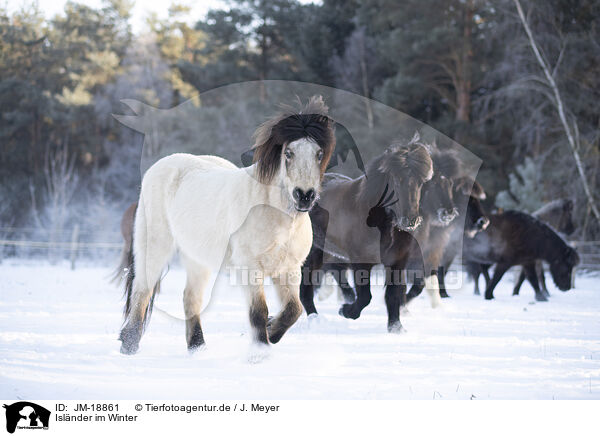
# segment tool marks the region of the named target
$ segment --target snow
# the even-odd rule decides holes
[[[578,275],[575,289],[562,294],[548,280],[551,302],[535,304],[532,290],[526,283],[518,297],[512,297],[512,274],[507,275],[496,290],[494,302],[472,295],[472,283],[466,283],[438,308],[433,310],[425,293],[411,304],[408,313],[401,318],[407,332],[397,335],[387,333],[382,288],[376,288],[371,304],[357,321],[340,318],[335,293],[324,301],[316,301],[320,317],[309,320],[304,315],[279,343],[271,348],[269,357],[257,365],[248,363],[250,346],[246,301],[240,289],[222,289],[202,318],[207,347],[191,356],[186,351],[183,322],[166,314],[182,317],[182,291],[185,280],[184,272],[175,266],[167,275],[153,315],[136,356],[120,355],[117,335],[122,321],[122,291],[107,281],[112,268],[89,265],[71,271],[68,265],[51,266],[43,262],[7,260],[0,267],[0,398],[45,399],[409,399],[600,399],[600,277]],[[273,290],[268,290],[269,307],[277,311]]]

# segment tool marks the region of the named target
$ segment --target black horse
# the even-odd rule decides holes
[[[536,300],[541,301],[547,301],[547,296],[540,290],[535,268],[535,262],[541,260],[546,261],[550,266],[550,272],[557,287],[562,291],[568,291],[572,285],[572,273],[575,266],[579,263],[580,259],[575,249],[571,247],[550,227],[536,218],[523,212],[513,211],[507,211],[503,213],[489,215],[490,224],[486,230],[478,233],[474,238],[464,238],[463,258],[467,264],[467,269],[474,274],[476,281],[483,269],[487,269],[491,265],[496,264],[493,276],[486,286],[485,299],[493,299],[493,291],[505,272],[511,267],[517,265],[522,265],[527,278],[535,290]]]
[[[573,203],[571,199],[558,199],[547,204],[533,213],[532,216],[536,217],[561,233],[568,236],[572,234],[575,230],[575,226],[572,219]],[[540,260],[535,263],[535,269],[542,292],[548,296],[550,295],[546,286],[543,264]],[[522,284],[526,278],[526,274],[523,268],[513,290],[513,295],[518,295]]]

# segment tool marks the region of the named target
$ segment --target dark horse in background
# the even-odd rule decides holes
[[[571,199],[557,199],[545,205],[531,215],[544,222],[560,233],[569,236],[574,232],[575,226],[572,219],[573,203]],[[536,274],[542,291],[548,296],[550,295],[546,286],[543,264],[540,260],[535,263]],[[526,278],[526,274],[523,268],[513,290],[513,295],[518,295],[522,284]]]
[[[434,177],[424,185],[421,203],[421,211],[424,218],[422,225],[414,233],[414,237],[408,269],[415,272],[422,267],[422,273],[415,276],[410,291],[407,295],[406,303],[417,297],[425,287],[430,294],[432,307],[437,307],[440,303],[439,284],[437,274],[444,247],[448,242],[453,223],[458,214],[458,209],[454,200],[453,185],[454,179],[458,177],[460,171],[459,164],[455,157],[449,153],[436,152],[431,154],[434,165]]]
[[[547,296],[540,290],[535,268],[535,262],[542,260],[550,264],[550,272],[557,287],[564,292],[572,287],[572,273],[574,268],[580,261],[579,256],[575,250],[571,247],[550,227],[538,219],[525,213],[516,211],[505,211],[507,212],[489,215],[490,224],[486,230],[476,234],[474,238],[464,238],[463,258],[466,262],[469,271],[474,277],[476,284],[481,270],[481,266],[487,267],[496,264],[493,276],[486,287],[485,299],[493,299],[493,291],[505,272],[512,266],[522,265],[526,276],[535,291],[537,301],[547,301]]]
[[[485,192],[482,186],[472,178],[463,176],[454,181],[453,194],[456,204],[462,204],[467,203],[466,209],[461,209],[465,215],[464,220],[460,218],[451,223],[449,230],[449,237],[445,246],[440,248],[443,250],[442,256],[438,270],[438,276],[441,298],[448,298],[445,281],[445,277],[449,268],[458,254],[463,243],[463,237],[473,238],[478,232],[486,229],[489,224],[489,220],[486,215],[480,202],[486,198]]]
[[[397,229],[407,232],[413,231],[421,224],[422,218],[418,212],[422,185],[433,177],[433,164],[428,150],[416,136],[406,144],[399,143],[389,146],[384,153],[367,164],[366,175],[353,179],[338,177],[324,185],[318,205],[310,213],[313,229],[313,245],[302,269],[302,281],[300,289],[300,298],[308,316],[317,313],[314,303],[314,290],[320,286],[323,275],[329,270],[344,270],[349,267],[353,270],[357,297],[353,302],[342,307],[341,314],[348,318],[356,319],[371,300],[370,273],[373,266],[383,263],[387,271],[396,271],[403,268],[411,245],[403,242],[397,250],[398,241],[392,233]],[[388,311],[388,331],[393,332],[402,331],[398,310],[402,299],[400,283],[391,280],[386,287],[385,298]]]

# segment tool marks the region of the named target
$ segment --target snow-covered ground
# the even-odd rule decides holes
[[[600,277],[577,276],[577,288],[564,294],[549,284],[552,297],[549,303],[535,303],[530,285],[524,285],[519,297],[511,297],[512,274],[508,274],[497,288],[493,302],[472,295],[472,283],[467,283],[438,309],[432,309],[425,293],[410,306],[410,313],[401,319],[407,332],[399,335],[387,334],[382,289],[376,289],[372,303],[355,322],[338,316],[339,303],[334,296],[316,303],[321,315],[315,323],[303,317],[272,350],[269,358],[259,364],[248,364],[249,337],[245,298],[238,289],[224,290],[202,319],[208,348],[190,356],[185,348],[184,323],[155,310],[137,356],[121,356],[117,339],[122,311],[121,290],[106,281],[111,268],[82,266],[71,272],[67,265],[52,266],[39,262],[7,260],[0,266],[0,397],[8,399],[439,399],[600,399]],[[183,271],[176,268],[169,272],[155,306],[178,317],[182,316]],[[273,292],[269,290],[269,305],[274,307]]]

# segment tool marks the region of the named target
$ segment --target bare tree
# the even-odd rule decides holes
[[[595,216],[596,220],[600,222],[600,215],[589,185],[581,159],[579,152],[581,145],[577,120],[572,116],[569,120],[566,114],[565,106],[562,99],[551,68],[547,61],[543,57],[533,36],[531,29],[523,11],[520,0],[513,0],[517,9],[518,14],[536,59],[543,71],[545,79],[545,83],[550,89],[552,93],[548,95],[553,105],[557,111],[564,131],[567,137],[568,143],[575,161],[577,170],[590,208]],[[560,62],[560,57],[557,62]]]
[[[69,213],[68,209],[78,184],[79,178],[75,166],[75,155],[70,154],[68,135],[55,151],[47,147],[44,164],[44,212],[41,219],[35,200],[35,192],[31,187],[32,207],[34,218],[40,227],[48,231],[50,247],[49,252],[49,260],[54,264],[58,259],[62,251],[51,245],[61,242],[61,237],[64,233]]]
[[[369,128],[373,128],[373,110],[371,104],[370,86],[372,86],[371,73],[368,66],[373,64],[373,54],[374,52],[373,43],[367,35],[364,27],[360,27],[351,34],[346,43],[346,47],[343,56],[335,56],[332,61],[332,65],[337,77],[336,85],[344,88],[364,96],[365,111]]]

